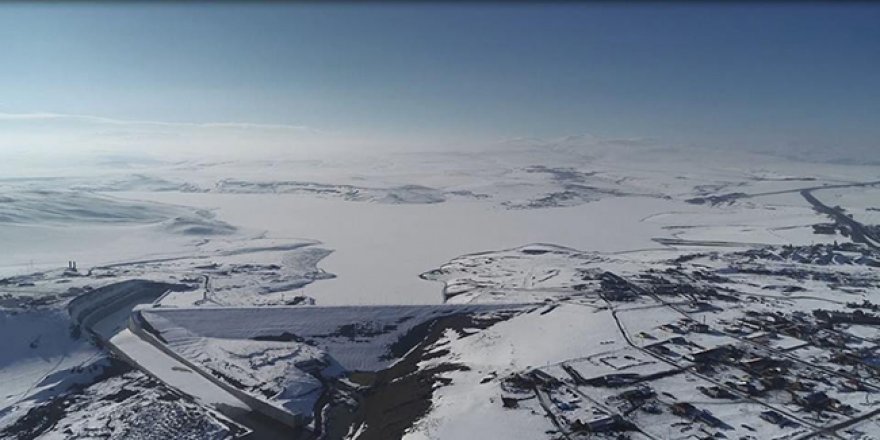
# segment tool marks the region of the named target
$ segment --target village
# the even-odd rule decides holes
[[[880,418],[880,305],[857,295],[876,291],[880,277],[871,269],[877,265],[877,255],[870,250],[853,244],[752,249],[728,255],[708,254],[679,258],[668,267],[623,275],[607,272],[594,274],[581,289],[597,294],[614,315],[628,347],[516,373],[501,381],[501,406],[545,414],[557,428],[551,438],[677,438],[698,439],[717,438],[746,439],[833,438],[836,434],[848,438],[874,438],[861,426]]]

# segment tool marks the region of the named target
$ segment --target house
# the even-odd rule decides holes
[[[512,409],[518,408],[519,404],[518,406],[519,399],[512,397],[502,396],[501,398],[502,402],[502,406],[505,408]]]
[[[819,411],[827,409],[833,406],[835,402],[824,392],[815,392],[802,398],[800,403],[808,410]]]
[[[762,377],[760,380],[760,382],[766,390],[779,390],[786,389],[788,385],[788,380],[784,377],[780,375],[772,375],[774,376]]]
[[[610,387],[619,387],[632,384],[639,381],[641,379],[641,375],[637,374],[633,374],[611,374],[590,379],[583,381],[588,385]]]
[[[593,433],[626,431],[634,429],[634,426],[620,415],[607,415],[585,422],[576,419],[571,425],[571,430],[578,432],[586,432]]]
[[[710,397],[718,399],[735,399],[737,395],[735,395],[726,389],[717,386],[705,387],[701,386],[697,389],[704,394]]]
[[[814,310],[813,313],[818,320],[827,322],[831,324],[846,323],[869,325],[880,325],[880,317],[860,310],[849,313],[825,310]]]
[[[624,400],[632,402],[637,402],[646,400],[651,398],[655,396],[656,392],[651,388],[646,386],[642,386],[637,388],[625,391],[617,396]]]
[[[674,414],[680,417],[687,418],[704,423],[715,428],[730,429],[734,429],[716,417],[706,410],[700,410],[690,403],[680,402],[672,405],[671,409]]]
[[[692,361],[696,363],[718,362],[726,360],[735,355],[738,351],[736,348],[730,345],[722,345],[713,348],[695,352],[690,355]]]
[[[837,229],[837,225],[833,223],[822,223],[820,224],[815,224],[812,226],[814,234],[819,234],[834,235]]]
[[[760,418],[773,424],[777,425],[781,427],[795,427],[800,426],[798,423],[791,420],[781,414],[777,412],[772,410],[768,410],[761,413]]]
[[[608,301],[634,301],[638,296],[638,292],[636,287],[621,277],[611,272],[605,272],[600,276],[602,289],[599,296]]]
[[[740,361],[741,366],[748,371],[753,374],[765,376],[773,375],[777,375],[786,371],[788,367],[788,361],[780,359],[776,359],[763,357],[757,357]]]

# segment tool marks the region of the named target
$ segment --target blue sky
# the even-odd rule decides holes
[[[347,142],[452,145],[478,144],[519,137],[551,138],[586,133],[604,137],[644,137],[671,144],[691,144],[731,148],[833,148],[880,152],[880,6],[869,4],[712,4],[556,5],[482,3],[477,5],[379,3],[363,5],[331,4],[155,4],[0,4],[0,129],[11,133],[0,146],[20,145],[125,145],[126,135],[94,141],[89,136],[138,133],[144,145],[189,129],[220,130],[208,137],[192,138],[192,145],[227,137],[229,126],[217,127],[214,123],[250,124],[251,133],[271,123],[273,142],[282,145],[289,138],[320,144],[322,132]],[[118,130],[132,120],[138,130]],[[160,136],[144,137],[162,127]]]

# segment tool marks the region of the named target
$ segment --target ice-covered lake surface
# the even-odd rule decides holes
[[[440,285],[420,279],[419,275],[458,255],[490,249],[500,249],[533,242],[562,243],[578,248],[605,251],[633,250],[658,247],[651,239],[663,233],[660,225],[641,221],[655,213],[689,208],[685,203],[641,197],[604,199],[585,205],[536,210],[509,210],[478,201],[452,201],[440,204],[398,204],[354,203],[337,199],[324,199],[301,195],[268,194],[122,193],[121,197],[195,206],[204,209],[214,209],[218,217],[253,230],[266,229],[271,236],[319,238],[323,246],[333,250],[319,265],[337,277],[307,287],[307,294],[325,305],[366,304],[435,304],[442,301]]]
[[[332,252],[319,265],[336,277],[309,287],[309,294],[323,304],[438,303],[438,286],[418,279],[418,275],[458,255],[543,241],[597,251],[629,251],[659,247],[655,237],[776,244],[817,242],[828,238],[813,234],[809,226],[821,220],[794,188],[875,179],[876,167],[804,164],[766,156],[656,150],[625,153],[609,149],[588,152],[522,149],[504,154],[407,154],[372,157],[230,163],[161,163],[121,169],[93,168],[94,176],[77,175],[75,170],[58,171],[62,177],[0,179],[0,239],[9,251],[0,256],[0,274],[7,276],[62,266],[72,259],[88,267],[135,260],[166,258],[197,253],[204,242],[253,237],[317,240]],[[780,194],[713,205],[686,202],[707,195],[780,192]],[[869,189],[852,189],[860,213],[873,214]]]
[[[441,153],[239,162],[151,162],[120,169],[100,166],[33,173],[0,179],[0,343],[0,437],[84,437],[101,434],[148,438],[150,422],[184,421],[162,429],[182,436],[228,438],[250,432],[268,439],[289,428],[285,410],[309,426],[307,436],[323,432],[330,438],[462,438],[500,434],[505,438],[574,438],[585,429],[602,438],[625,433],[633,438],[705,436],[794,438],[827,429],[844,438],[877,438],[878,392],[878,302],[880,167],[810,163],[753,154],[607,147],[590,150],[516,148],[500,153]],[[123,331],[133,305],[154,302],[154,312],[142,312],[144,326]],[[381,413],[397,405],[411,408],[384,422]],[[249,408],[268,411],[269,420],[242,413]],[[140,406],[150,406],[149,420],[137,418]],[[769,358],[786,358],[784,364],[754,363]],[[129,364],[109,360],[108,348]],[[90,344],[89,334],[107,345]],[[157,381],[131,369],[147,370]]]

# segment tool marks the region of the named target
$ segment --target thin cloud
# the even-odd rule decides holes
[[[144,120],[121,119],[90,115],[83,115],[43,112],[34,112],[30,113],[0,113],[0,121],[18,121],[22,122],[33,121],[69,121],[109,125],[132,126],[132,125],[143,126],[179,128],[200,128],[204,129],[219,128],[246,130],[284,130],[313,133],[320,133],[321,131],[307,126],[288,124],[274,124],[243,122],[187,122]]]
[[[605,138],[590,134],[577,134],[554,138],[544,138],[524,137],[509,139],[502,141],[500,145],[513,147],[542,149],[553,148],[582,148],[607,146],[612,147],[642,147],[657,146],[658,140],[653,138],[645,137],[613,138]]]

